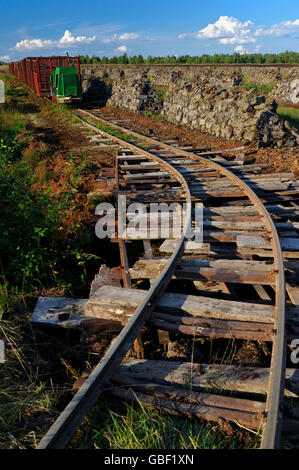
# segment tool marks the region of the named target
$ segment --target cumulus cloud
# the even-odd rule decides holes
[[[9,61],[10,60],[10,56],[8,55],[2,55],[4,56],[0,56],[0,60],[3,61]]]
[[[55,42],[51,40],[34,39],[30,40],[29,39],[25,39],[15,44],[15,49],[20,50],[29,50],[45,48],[52,47],[55,45]]]
[[[126,45],[121,45],[123,46],[119,46],[116,50],[117,50],[124,53],[128,51],[128,49]]]
[[[246,36],[251,32],[251,28],[254,24],[249,20],[242,23],[237,18],[225,16],[220,16],[218,20],[214,23],[209,24],[204,28],[200,30],[196,33],[196,37],[200,39],[203,38],[228,38],[238,36]]]
[[[62,38],[58,41],[58,45],[65,46],[65,45],[70,46],[85,43],[83,44],[88,44],[92,42],[96,39],[96,36],[89,37],[83,36],[79,36],[75,37],[69,30],[66,30]]]
[[[256,39],[252,37],[248,36],[243,37],[241,36],[233,36],[235,37],[223,38],[219,39],[219,43],[222,44],[236,44],[255,43],[256,41]]]
[[[240,54],[240,55],[249,54],[257,53],[261,48],[263,46],[259,45],[255,45],[257,46],[253,49],[255,50],[250,50],[246,48],[242,45],[237,45],[234,49],[234,51]]]
[[[299,33],[299,19],[292,21],[286,21],[266,27],[264,26],[255,26],[253,22],[250,20],[243,22],[236,18],[231,16],[220,16],[218,20],[214,23],[209,24],[203,28],[196,32],[180,34],[178,37],[182,39],[189,36],[198,39],[213,39],[217,40],[219,44],[223,44],[240,45],[248,43],[255,43],[257,37],[263,36],[282,37],[292,36]]]
[[[112,36],[104,38],[103,41],[105,43],[109,43],[113,42],[120,41],[134,40],[140,38],[140,35],[136,33],[123,33],[119,35],[115,34]]]
[[[242,55],[248,53],[248,50],[243,47],[245,46],[241,45],[239,45],[235,47],[234,50],[236,52]]]
[[[68,30],[66,30],[63,36],[57,41],[53,40],[33,39],[25,39],[19,42],[15,45],[15,49],[20,50],[29,50],[46,48],[57,47],[64,47],[66,46],[71,47],[80,44],[88,44],[95,40],[96,36],[89,37],[83,36],[75,36]]]
[[[222,44],[240,44],[254,42],[257,40],[252,36],[253,23],[249,20],[242,22],[234,17],[224,16],[220,16],[218,20],[214,23],[209,24],[205,27],[197,32],[189,34],[188,33],[178,35],[181,39],[189,35],[193,36],[196,39],[216,39]]]
[[[297,19],[293,21],[286,21],[273,25],[269,27],[258,27],[253,35],[258,36],[272,36],[277,37],[290,36],[294,34],[299,33],[299,19]]]

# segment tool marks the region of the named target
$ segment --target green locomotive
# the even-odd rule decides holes
[[[71,67],[56,67],[52,73],[50,78],[51,82],[51,97],[59,103],[69,103],[80,102],[82,99],[82,91],[77,68]]]

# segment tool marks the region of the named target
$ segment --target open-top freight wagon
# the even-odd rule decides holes
[[[81,78],[79,58],[71,58],[68,56],[62,57],[29,57],[17,62],[10,62],[9,67],[10,73],[24,83],[39,96],[46,97],[60,103],[69,103],[80,102],[82,98]]]

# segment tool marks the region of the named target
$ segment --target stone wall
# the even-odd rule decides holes
[[[107,104],[121,108],[124,108],[134,112],[141,112],[150,111],[158,114],[162,108],[162,104],[159,100],[158,96],[155,91],[150,82],[146,80],[133,80],[119,79],[121,80],[114,81],[112,87],[111,95],[107,101]]]
[[[257,141],[262,145],[295,145],[299,143],[299,135],[297,130],[287,122],[280,119],[276,113],[277,103],[273,98],[280,102],[295,103],[299,102],[299,67],[280,68],[276,67],[210,67],[130,66],[83,66],[82,71],[83,91],[91,98],[97,97],[105,100],[108,104],[135,112],[149,111],[163,115],[165,119],[178,125],[182,125],[228,139],[240,140],[248,142]],[[259,95],[254,88],[248,90],[243,85],[245,81],[272,85],[275,77],[276,85],[272,91],[265,96]],[[158,96],[159,87],[163,87],[165,96],[162,101]]]
[[[242,140],[248,142],[257,141],[262,145],[285,145],[292,146],[299,143],[299,135],[294,128],[281,120],[276,113],[277,105],[275,101],[271,99],[266,100],[265,96],[259,95],[255,89],[247,90],[239,86],[231,87],[220,87],[212,84],[198,85],[191,83],[182,84],[177,81],[171,87],[165,98],[162,113],[167,120],[178,125],[183,125],[227,139]]]
[[[155,65],[149,66],[143,66],[103,65],[81,65],[83,87],[86,87],[86,82],[92,76],[105,80],[118,81],[121,77],[130,80],[140,80],[146,76],[153,86],[168,86],[178,79],[184,82],[185,81],[197,84],[211,83],[222,86],[239,85],[246,83],[252,82],[264,85],[270,85],[274,86],[270,96],[280,102],[297,104],[299,101],[299,81],[299,66],[248,66],[250,65],[226,66],[221,65],[213,66],[196,65],[194,66],[159,66]],[[297,90],[297,94],[293,89]]]

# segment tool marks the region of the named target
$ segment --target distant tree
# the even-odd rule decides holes
[[[139,65],[144,64],[144,59],[142,55],[138,55],[137,60],[137,64]]]
[[[129,64],[129,60],[127,55],[125,52],[123,55],[118,58],[118,63],[121,64]]]
[[[248,54],[241,54],[237,53],[229,54],[217,54],[211,55],[205,54],[198,56],[183,55],[178,57],[173,55],[169,55],[165,57],[161,56],[149,56],[145,59],[141,54],[128,57],[126,53],[118,57],[115,56],[110,58],[104,56],[100,58],[94,55],[91,58],[87,55],[78,55],[81,64],[96,64],[100,63],[105,64],[133,64],[137,65],[148,64],[165,64],[169,65],[182,64],[299,64],[299,52],[285,51],[285,52],[276,54],[272,53],[263,54],[259,53]]]

